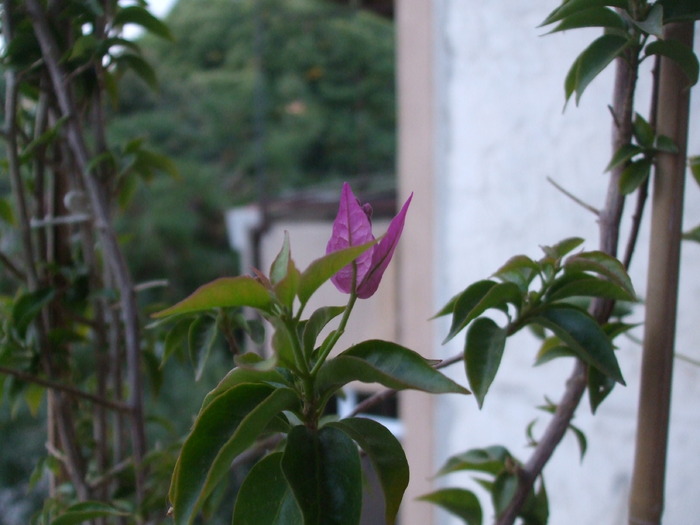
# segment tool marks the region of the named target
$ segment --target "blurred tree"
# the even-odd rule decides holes
[[[215,276],[235,271],[234,262],[226,246],[221,210],[230,205],[274,196],[291,189],[354,178],[387,179],[393,175],[395,135],[393,23],[370,13],[317,0],[210,0],[180,0],[167,19],[176,43],[165,43],[148,36],[140,42],[160,81],[160,93],[150,93],[136,75],[124,76],[119,107],[112,130],[116,138],[139,135],[178,164],[181,178],[155,181],[149,188],[137,190],[122,226],[132,239],[127,248],[138,278],[150,279],[168,275],[175,286],[170,289],[179,296]],[[210,265],[192,265],[205,254]]]

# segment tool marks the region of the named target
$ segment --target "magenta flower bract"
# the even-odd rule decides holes
[[[378,243],[358,257],[354,263],[357,272],[355,278],[357,298],[367,299],[376,292],[382,277],[393,255],[403,229],[406,214],[413,195],[411,194],[398,213],[392,220],[385,235]],[[343,184],[337,217],[333,224],[332,235],[327,245],[326,254],[366,243],[375,239],[372,233],[371,216],[371,206],[367,204],[361,205],[347,182]],[[351,293],[353,286],[353,264],[349,264],[334,275],[331,280],[340,292]]]

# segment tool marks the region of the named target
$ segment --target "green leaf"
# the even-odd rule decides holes
[[[578,11],[562,19],[560,23],[549,32],[552,33],[574,29],[590,27],[601,27],[609,29],[626,30],[626,25],[624,19],[614,11],[604,6],[598,6]]]
[[[577,355],[571,351],[571,349],[564,345],[558,337],[549,337],[545,339],[538,352],[534,365],[538,366],[557,358],[562,357],[574,357]]]
[[[22,340],[25,337],[28,327],[41,311],[55,296],[55,290],[51,288],[44,288],[21,295],[15,302],[12,308],[11,316],[14,323],[14,327]]]
[[[163,367],[170,357],[181,349],[188,336],[193,319],[189,318],[181,319],[168,331],[165,339],[163,349],[163,354],[160,366]]]
[[[362,479],[359,456],[356,445],[343,431],[331,426],[326,426],[315,432],[301,425],[291,429],[281,464],[282,468],[304,517],[304,525],[355,525],[359,524],[362,502]]]
[[[188,346],[190,359],[195,370],[195,381],[200,379],[210,353],[218,334],[216,320],[209,315],[203,315],[194,320],[189,326],[188,337]]]
[[[500,515],[505,510],[517,491],[518,479],[516,475],[505,471],[499,474],[495,479],[491,493],[492,498],[496,515]]]
[[[633,122],[633,133],[638,144],[644,148],[649,149],[653,147],[655,138],[654,128],[639,114],[635,112],[635,118]]]
[[[664,23],[687,21],[694,21],[700,19],[700,7],[696,0],[660,0],[656,3],[663,7]]]
[[[0,220],[4,221],[7,225],[13,226],[15,223],[14,213],[11,205],[8,199],[4,198],[0,198]]]
[[[341,269],[349,264],[366,251],[376,244],[380,239],[379,239],[360,245],[333,252],[313,261],[305,271],[301,275],[297,294],[302,304],[305,304],[317,289],[326,282]]]
[[[244,525],[304,525],[303,518],[281,468],[282,452],[277,452],[268,455],[256,463],[246,477],[237,494],[232,523]]]
[[[689,165],[692,174],[697,184],[700,185],[700,156],[693,156],[689,158]]]
[[[494,308],[507,312],[507,304],[511,303],[519,307],[522,300],[522,294],[520,288],[515,284],[511,282],[496,283],[492,281],[479,281],[466,289],[455,304],[451,329],[443,344],[449,341],[468,325],[472,321],[489,309]]]
[[[658,40],[646,46],[645,51],[646,56],[655,55],[661,55],[674,61],[678,65],[688,78],[691,86],[697,84],[700,67],[697,57],[691,48],[676,40]]]
[[[629,296],[636,297],[636,294],[630,278],[621,262],[615,258],[601,251],[591,251],[577,254],[568,258],[564,265],[565,271],[582,272],[593,272],[605,277],[628,292]]]
[[[590,405],[592,413],[595,413],[597,409],[602,402],[612,391],[615,385],[615,381],[610,377],[604,374],[596,368],[590,366],[588,374],[588,383],[587,385]]]
[[[239,385],[246,384],[257,384],[271,386],[281,386],[286,384],[282,375],[276,370],[260,370],[249,368],[234,368],[220,381],[218,385],[205,396],[200,413],[214,400],[222,394]]]
[[[621,174],[619,184],[621,193],[624,195],[628,195],[636,190],[649,178],[652,162],[650,158],[645,157],[637,161],[630,162]]]
[[[683,239],[698,242],[700,243],[700,225],[699,225],[694,228],[684,233],[683,234]]]
[[[508,260],[498,271],[493,275],[503,281],[515,283],[519,288],[522,294],[526,294],[532,281],[537,275],[539,271],[539,266],[535,261],[524,255],[518,255]]]
[[[558,304],[545,307],[533,320],[551,330],[574,352],[583,360],[621,384],[625,385],[611,342],[603,330],[588,313],[573,306]]]
[[[352,381],[361,381],[367,383],[379,383],[389,388],[422,390],[431,393],[459,393],[466,394],[470,392],[432,367],[429,362],[417,353],[394,343],[380,340],[368,340],[352,347],[324,363],[319,372],[317,379],[318,391],[323,392],[335,390]]]
[[[583,461],[585,454],[587,450],[587,440],[584,433],[577,427],[573,425],[569,425],[569,429],[574,435],[576,439],[579,446],[580,456],[581,461]]]
[[[268,312],[272,305],[272,299],[268,290],[256,280],[247,276],[240,276],[231,278],[220,278],[200,287],[188,297],[171,307],[151,315],[155,318],[162,318],[168,316],[209,310],[215,308],[238,307],[247,306]]]
[[[537,492],[532,491],[528,496],[519,515],[522,518],[525,525],[547,525],[549,517],[549,506],[547,493],[545,488],[544,481],[540,478],[540,485]]]
[[[313,312],[304,328],[302,336],[303,346],[308,356],[314,349],[317,338],[320,333],[327,324],[333,319],[345,311],[345,306],[339,306],[337,307],[322,307]]]
[[[136,54],[130,53],[121,53],[114,58],[114,62],[121,67],[124,67],[131,70],[148,85],[151,89],[156,90],[158,87],[158,80],[155,72],[151,65],[142,57]]]
[[[387,525],[394,525],[409,478],[409,466],[401,445],[391,432],[380,424],[370,419],[362,418],[348,418],[328,425],[338,428],[355,441],[368,456],[380,481],[384,495],[385,507],[385,521]]]
[[[483,515],[480,503],[478,499],[473,492],[460,488],[445,488],[422,496],[417,499],[436,504],[445,510],[462,519],[466,525],[482,525]]]
[[[485,396],[499,368],[505,345],[507,333],[492,320],[486,317],[475,320],[469,329],[466,337],[465,354],[464,360],[469,384],[476,398],[479,408],[482,408]]]
[[[625,163],[635,156],[639,154],[644,152],[644,149],[636,145],[630,144],[625,144],[616,151],[608,165],[605,170],[607,172]]]
[[[145,29],[151,33],[164,39],[173,41],[173,37],[167,25],[152,14],[145,8],[135,5],[119,8],[114,18],[114,25],[123,27],[124,25],[131,24],[137,25]]]
[[[283,245],[280,251],[273,262],[270,269],[270,280],[274,286],[275,285],[282,281],[287,276],[291,259],[291,253],[289,237],[289,232],[285,230]]]
[[[679,152],[678,146],[676,144],[672,139],[667,136],[663,135],[659,135],[655,138],[654,149],[658,151],[675,154]]]
[[[51,525],[71,525],[83,523],[96,518],[114,516],[128,516],[129,514],[114,507],[108,504],[96,501],[86,501],[69,506],[64,513],[50,522]]]
[[[560,259],[583,244],[584,240],[578,237],[571,237],[563,240],[552,246],[542,246],[541,248],[547,257],[556,260]]]
[[[566,101],[576,92],[576,103],[578,104],[583,93],[587,87],[597,75],[605,69],[629,44],[629,40],[622,36],[611,34],[607,34],[598,38],[583,51],[575,61],[567,76],[565,84],[565,89]]]
[[[564,2],[557,8],[550,13],[541,26],[547,25],[587,10],[593,8],[611,6],[609,7],[628,8],[627,0],[569,0]]]
[[[599,297],[608,299],[628,301],[632,302],[636,301],[636,297],[630,294],[628,290],[611,281],[599,278],[583,272],[571,271],[567,271],[553,282],[547,291],[546,296],[547,301],[559,301],[565,299],[576,297]]]
[[[655,36],[658,38],[662,38],[663,30],[663,10],[662,5],[654,4],[643,21],[637,21],[633,20],[634,24],[646,34]]]
[[[489,474],[496,475],[504,469],[507,461],[513,457],[505,447],[498,445],[488,447],[479,449],[471,449],[466,452],[450,457],[442,468],[438,472],[438,476],[444,475],[454,472],[465,470],[472,470]]]
[[[205,500],[228,470],[233,459],[251,445],[270,422],[282,411],[293,408],[299,402],[296,393],[290,389],[282,388],[274,389],[266,385],[254,384],[240,384],[222,393],[205,405],[195,421],[193,428],[183,446],[174,471],[169,495],[174,511],[174,524],[179,525],[191,524]]]

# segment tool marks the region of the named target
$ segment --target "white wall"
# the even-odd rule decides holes
[[[597,249],[597,226],[593,215],[570,201],[545,180],[548,176],[591,205],[601,207],[607,179],[603,171],[610,157],[610,120],[607,108],[612,88],[612,75],[608,73],[589,86],[578,108],[572,101],[564,112],[563,80],[573,59],[598,33],[579,31],[547,36],[537,26],[558,3],[554,0],[536,0],[528,2],[436,0],[437,176],[435,215],[437,242],[436,309],[471,282],[487,277],[512,255],[523,253],[539,259],[539,246],[572,236],[585,237],[587,249]],[[640,347],[626,342],[617,354],[628,386],[616,389],[592,418],[587,404],[581,408],[575,422],[588,436],[589,451],[581,464],[575,440],[568,436],[545,472],[551,502],[551,525],[603,525],[624,523],[633,457]],[[447,397],[438,399],[438,429],[435,460],[438,467],[449,454],[502,442],[524,460],[529,456],[524,430],[529,421],[538,417],[537,430],[542,431],[548,417],[533,408],[546,396],[557,400],[573,363],[565,359],[533,370],[535,342],[525,334],[509,340],[502,366],[481,412],[472,398]],[[665,523],[679,525],[696,523],[700,514],[700,438],[700,369],[677,359],[675,369]],[[681,303],[677,350],[700,360],[700,245],[687,243],[683,248]],[[639,295],[644,296],[647,244],[642,238],[631,273]],[[693,182],[687,186],[686,226],[700,224],[700,192]],[[649,74],[641,74],[638,112],[648,114]],[[693,119],[689,154],[700,154],[700,122]],[[444,358],[461,351],[463,336],[438,351]],[[439,524],[459,523],[441,512]],[[468,478],[446,479],[448,485],[467,483]],[[463,370],[456,368],[449,373],[465,382]],[[692,102],[696,115],[700,115],[700,94]],[[448,332],[444,322],[437,331],[439,340]],[[634,319],[641,320],[644,312],[638,311]]]

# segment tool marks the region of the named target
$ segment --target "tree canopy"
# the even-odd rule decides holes
[[[180,0],[166,19],[174,38],[174,43],[146,35],[140,43],[160,83],[153,92],[134,74],[125,75],[112,133],[115,138],[141,136],[158,152],[169,156],[178,167],[180,179],[155,179],[148,188],[137,191],[125,220],[132,240],[128,249],[137,266],[136,273],[151,279],[165,273],[187,275],[186,289],[232,268],[233,262],[226,252],[221,211],[224,207],[257,199],[263,191],[267,199],[290,189],[358,178],[391,178],[394,167],[395,132],[393,23],[370,13],[317,0],[210,0]],[[199,269],[187,262],[201,256],[204,250],[211,256],[212,266]]]

